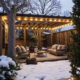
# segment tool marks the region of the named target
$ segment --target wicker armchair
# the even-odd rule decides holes
[[[17,56],[18,54],[19,58],[25,58],[29,57],[30,59],[30,52],[26,50],[28,49],[24,48],[24,51],[21,46],[17,46],[15,47],[16,53]]]

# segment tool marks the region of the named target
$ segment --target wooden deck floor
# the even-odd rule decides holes
[[[30,54],[30,58],[34,58],[35,57],[36,58],[38,62],[51,61],[66,60],[67,60],[67,55],[60,56],[56,56],[52,54],[48,53],[47,52],[47,56],[46,56],[45,52],[43,57],[38,57],[37,54],[31,53]],[[26,62],[26,59],[21,59],[20,62]]]

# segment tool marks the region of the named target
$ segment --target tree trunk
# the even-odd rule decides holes
[[[80,27],[79,25],[78,32],[78,37],[80,40]],[[78,44],[79,46],[79,50],[80,48],[80,43]]]
[[[15,55],[15,13],[11,13],[13,12],[9,13],[8,14],[8,22],[9,27],[8,30],[9,28],[8,32],[9,30],[8,37],[8,56],[13,58]]]

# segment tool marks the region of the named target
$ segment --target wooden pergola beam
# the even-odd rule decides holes
[[[26,27],[24,27],[24,45],[26,48]]]
[[[53,31],[54,31],[51,27],[51,47],[53,44]]]
[[[38,44],[38,49],[41,49],[41,28],[38,28],[39,34],[39,38],[38,42],[39,46]]]

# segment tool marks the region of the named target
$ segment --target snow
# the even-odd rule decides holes
[[[16,65],[14,61],[10,58],[6,56],[0,56],[0,67],[7,67],[9,70],[9,64],[14,65],[12,66],[16,67]]]
[[[5,77],[4,76],[0,74],[0,77],[5,80]]]
[[[39,47],[35,46],[34,50],[38,50],[38,48]],[[43,47],[42,46],[42,50],[47,50],[47,48]],[[26,46],[26,49],[29,50],[29,46]]]
[[[55,80],[64,78],[68,78],[72,75],[68,72],[71,70],[70,66],[70,62],[67,60],[63,60],[61,61],[47,62],[38,62],[38,64],[36,65],[28,65],[25,63],[22,64],[22,69],[16,72],[18,73],[17,77],[13,80],[42,80],[40,79],[44,78],[44,80]]]
[[[60,29],[60,32],[63,31],[74,29],[74,25],[68,25],[70,26],[65,26]],[[55,29],[53,33],[55,33],[59,32],[59,29]]]
[[[43,34],[48,35],[52,33],[47,32],[43,32]]]

